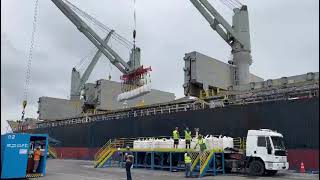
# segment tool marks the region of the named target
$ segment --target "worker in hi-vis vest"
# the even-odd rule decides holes
[[[196,149],[197,145],[201,146],[200,147],[200,151],[203,152],[206,148],[205,140],[204,139],[202,135],[200,134],[199,134],[197,143],[194,149]]]
[[[190,149],[192,147],[190,146],[191,144],[192,137],[191,132],[188,127],[185,129],[185,137],[186,149]]]
[[[174,147],[174,148],[178,148],[179,140],[179,133],[178,128],[177,126],[173,132]]]
[[[40,150],[40,146],[35,149],[37,150],[35,150],[33,155],[34,157],[33,156],[34,161],[34,165],[33,172],[35,173],[37,171],[39,163],[41,157],[41,153],[42,154]]]
[[[191,171],[191,165],[192,161],[191,158],[188,153],[185,153],[184,155],[185,169],[185,177],[188,178],[186,177],[190,177],[192,176]]]

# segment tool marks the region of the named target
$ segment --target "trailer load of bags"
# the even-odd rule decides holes
[[[173,148],[174,142],[173,138],[167,139],[160,139],[150,138],[148,139],[139,139],[134,141],[133,144],[133,148],[136,149],[151,149],[162,148],[160,149],[169,148]],[[204,138],[205,140],[206,148],[209,150],[216,149],[223,150],[226,148],[233,148],[234,146],[233,142],[233,138],[224,136],[215,137],[211,135],[209,135]],[[178,148],[186,148],[185,139],[180,139],[179,142]],[[197,143],[197,139],[193,138],[191,142],[191,149],[194,149]],[[199,144],[195,149],[199,150]]]

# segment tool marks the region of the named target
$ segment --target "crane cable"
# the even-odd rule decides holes
[[[24,119],[25,111],[26,105],[27,107],[28,97],[28,91],[30,86],[31,72],[31,65],[33,57],[34,42],[35,38],[36,28],[37,21],[38,7],[38,0],[35,0],[34,14],[33,21],[33,27],[31,37],[31,42],[30,46],[28,59],[27,64],[26,77],[25,81],[24,94],[24,99],[22,103],[23,109],[22,114],[22,119],[21,117],[22,122]]]
[[[136,34],[136,0],[133,0],[134,6],[134,24],[133,39],[133,45],[135,49],[135,44],[136,40],[135,42]]]
[[[99,21],[95,18],[90,15],[73,4],[67,0],[64,0],[69,7],[76,12],[77,12],[77,14],[84,18],[94,25],[96,25],[98,28],[106,33],[109,33],[112,29],[108,27]],[[117,41],[124,46],[128,48],[132,45],[131,42],[126,39],[120,35],[118,33],[114,32],[111,37],[113,39]]]

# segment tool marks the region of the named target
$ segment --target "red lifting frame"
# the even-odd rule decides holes
[[[150,71],[152,71],[151,66],[147,67],[148,68],[143,68],[143,66],[142,66],[138,68],[133,72],[128,74],[126,74],[121,76],[120,79],[124,81],[127,81],[134,80],[141,77],[141,75],[142,75]]]

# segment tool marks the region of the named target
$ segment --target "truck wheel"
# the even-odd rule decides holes
[[[254,160],[250,163],[249,168],[249,174],[255,176],[262,176],[264,174],[265,170],[264,164],[260,161],[256,160]]]
[[[271,176],[275,175],[277,172],[277,170],[266,170],[266,175]]]

